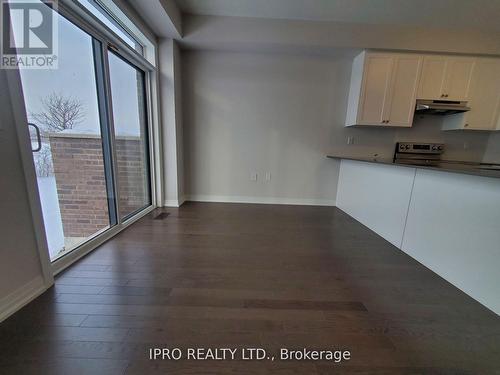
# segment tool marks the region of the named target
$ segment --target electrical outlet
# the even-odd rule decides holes
[[[258,179],[258,174],[254,172],[255,173],[251,173],[250,178],[251,181],[257,181]]]
[[[354,137],[352,136],[348,136],[347,139],[347,144],[350,145],[354,144]]]
[[[265,179],[266,181],[270,181],[271,179],[271,172],[266,172]]]

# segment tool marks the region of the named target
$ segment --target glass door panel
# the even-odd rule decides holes
[[[148,132],[146,110],[145,79],[145,73],[124,60],[113,52],[108,52],[109,70],[114,131],[117,179],[119,208],[119,216],[123,220],[151,204]]]
[[[109,204],[113,201],[113,195],[109,184],[110,178],[104,156],[101,116],[96,77],[95,51],[100,51],[101,44],[64,17],[57,15],[59,31],[58,69],[50,70],[38,70],[21,69],[21,78],[32,143],[33,156],[51,261],[55,260],[71,251],[92,237],[116,223],[116,219],[110,216]],[[16,38],[16,26],[12,18],[15,40]]]

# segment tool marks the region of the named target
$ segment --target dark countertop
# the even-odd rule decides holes
[[[349,160],[381,164],[422,169],[465,174],[485,177],[500,178],[500,164],[495,164],[449,160],[443,160],[436,166],[416,165],[399,163],[395,163],[392,158],[364,157],[340,155],[327,155],[328,158]],[[492,168],[494,169],[488,169],[488,167]]]

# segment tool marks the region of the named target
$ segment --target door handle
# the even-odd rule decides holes
[[[32,123],[28,123],[28,126],[32,126],[35,130],[38,145],[34,150],[32,145],[32,152],[38,152],[40,151],[42,147],[41,136],[40,130],[38,126]]]

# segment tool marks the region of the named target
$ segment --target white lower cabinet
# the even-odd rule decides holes
[[[340,168],[337,192],[336,206],[399,248],[436,273],[498,314],[500,314],[500,253],[499,249],[500,237],[499,225],[500,221],[500,179],[431,170],[417,169],[411,167],[342,160]]]

